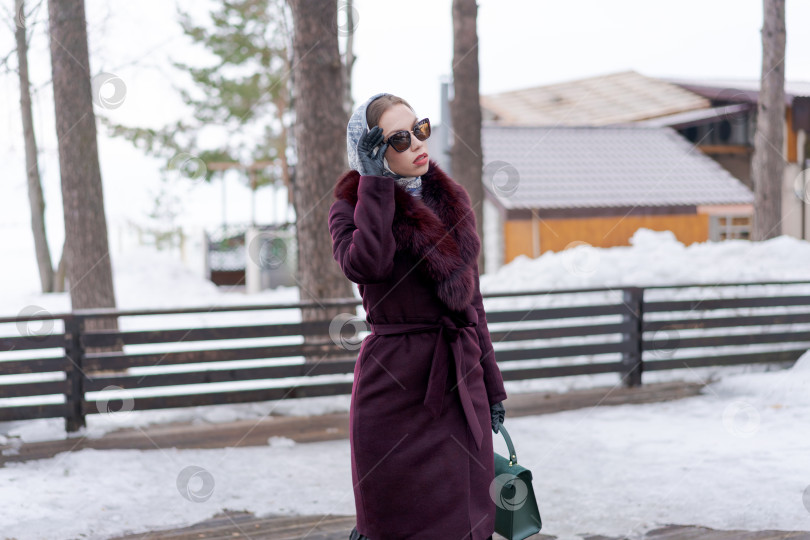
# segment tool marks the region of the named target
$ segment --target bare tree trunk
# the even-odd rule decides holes
[[[62,249],[62,254],[54,276],[54,287],[53,292],[65,292],[66,262],[67,238],[64,238]]]
[[[33,123],[27,54],[28,48],[26,37],[26,29],[20,16],[15,33],[16,40],[20,89],[20,100],[25,150],[28,192],[31,216],[31,222],[42,293],[53,292],[54,286],[54,272],[47,239],[44,216],[45,208],[38,165],[38,153]],[[23,13],[25,5],[24,0],[14,0],[19,13]]]
[[[302,300],[321,301],[325,299],[352,297],[351,286],[332,257],[332,243],[327,224],[329,208],[333,200],[332,190],[337,179],[347,168],[345,133],[348,118],[343,107],[344,92],[342,66],[339,52],[337,32],[329,30],[336,27],[337,15],[336,2],[317,0],[290,0],[293,13],[294,29],[293,52],[294,98],[296,117],[294,131],[297,153],[294,196],[297,226],[300,296]],[[348,309],[307,309],[302,312],[302,321],[331,318]],[[307,361],[316,361],[321,358],[307,357]]]
[[[785,163],[783,151],[785,123],[784,68],[786,38],[785,15],[785,0],[763,0],[764,18],[762,33],[762,43],[763,47],[761,85],[759,96],[757,124],[752,161],[752,177],[755,193],[755,204],[752,235],[752,239],[758,241],[775,237],[781,235],[781,206],[783,175]]]
[[[452,8],[454,41],[453,62],[453,85],[454,97],[450,104],[451,118],[454,134],[451,151],[452,167],[454,179],[463,185],[469,193],[475,214],[478,234],[483,240],[483,202],[481,128],[482,121],[480,105],[479,84],[478,42],[476,25],[477,13],[476,0],[453,0]],[[479,268],[483,270],[485,266],[485,255],[482,247],[478,260]]]
[[[277,148],[278,152],[278,157],[281,163],[282,175],[281,173],[282,181],[287,190],[288,204],[293,204],[293,188],[288,159],[286,151],[289,143],[289,132],[286,124],[287,120],[285,114],[289,111],[290,107],[289,98],[285,90],[280,99],[275,102],[277,113],[277,118],[281,126],[281,132],[279,136],[280,143]]]
[[[277,118],[281,126],[281,131],[279,138],[278,156],[281,163],[283,184],[287,190],[287,206],[285,207],[284,222],[288,214],[287,208],[294,203],[293,193],[294,189],[287,152],[291,145],[291,136],[288,126],[288,114],[292,111],[290,91],[292,84],[292,69],[290,49],[292,45],[293,31],[286,23],[288,19],[286,13],[280,8],[279,15],[284,22],[283,29],[287,46],[284,57],[285,67],[285,72],[289,74],[288,83],[281,82],[282,86],[274,102],[276,109]],[[284,4],[278,4],[283,8]]]
[[[350,117],[353,111],[353,101],[351,87],[353,65],[355,61],[355,56],[353,52],[353,35],[356,23],[354,16],[353,0],[347,0],[345,5],[346,15],[345,44],[344,71],[344,87],[345,91],[344,106],[347,116]]]
[[[67,278],[73,309],[116,307],[114,293],[97,144],[96,122],[93,107],[88,51],[84,0],[49,0],[49,8],[51,61],[65,225]],[[86,329],[117,329],[117,318],[89,320]]]

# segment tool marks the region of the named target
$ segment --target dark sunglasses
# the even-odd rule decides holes
[[[418,140],[423,141],[429,138],[431,131],[430,122],[428,118],[424,118],[416,123],[411,131],[402,130],[395,132],[388,137],[387,141],[394,150],[401,153],[408,149],[411,145],[411,132]]]

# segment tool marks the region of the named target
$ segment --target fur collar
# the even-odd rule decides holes
[[[398,250],[409,250],[420,262],[416,268],[436,284],[436,292],[441,301],[453,311],[463,311],[471,302],[475,286],[474,265],[481,247],[469,196],[464,188],[448,176],[431,159],[428,171],[422,177],[421,199],[414,198],[395,182],[395,212],[392,229]],[[355,169],[347,172],[337,181],[333,193],[335,197],[356,205],[360,175]]]

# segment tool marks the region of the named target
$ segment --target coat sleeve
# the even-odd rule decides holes
[[[482,352],[482,356],[480,360],[484,373],[484,380],[490,406],[504,400],[508,397],[505,390],[502,375],[497,364],[489,332],[479,284],[478,264],[476,259],[474,270],[475,288],[472,303],[478,314],[478,322],[476,328],[479,341],[479,346]]]
[[[328,224],[332,240],[333,256],[348,279],[358,284],[367,284],[381,282],[388,278],[393,269],[393,262],[396,245],[392,230],[395,208],[394,183],[391,178],[375,176],[360,176],[357,195],[357,202],[355,206],[344,200],[339,199],[333,202],[329,211]]]

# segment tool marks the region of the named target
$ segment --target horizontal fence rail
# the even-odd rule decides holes
[[[354,366],[361,342],[368,330],[359,298],[317,302],[146,310],[84,310],[52,315],[39,308],[33,315],[0,318],[0,329],[12,328],[0,336],[0,421],[63,417],[69,432],[84,426],[86,415],[122,410],[146,410],[351,394]],[[495,293],[484,295],[487,320],[498,363],[505,381],[609,373],[618,374],[625,385],[640,386],[643,372],[724,365],[793,362],[810,347],[810,281],[790,281],[576,289]],[[301,322],[301,310],[322,310],[320,320]],[[99,321],[114,318],[118,323],[118,330],[102,329]]]

